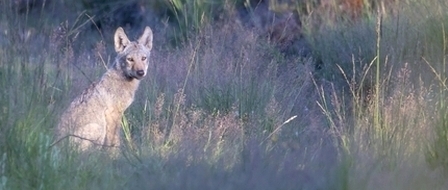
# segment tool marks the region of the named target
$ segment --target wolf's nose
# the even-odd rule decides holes
[[[145,73],[144,70],[139,70],[135,73],[140,77],[144,76]]]

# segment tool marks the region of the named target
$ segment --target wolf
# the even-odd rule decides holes
[[[91,85],[72,101],[68,108],[63,113],[55,130],[56,139],[55,143],[59,143],[62,139],[69,139],[70,144],[76,145],[78,150],[85,151],[92,148],[112,148],[119,149],[120,145],[121,122],[124,111],[130,106],[133,101],[140,82],[144,78],[147,73],[148,65],[148,59],[152,50],[153,34],[151,28],[147,26],[140,38],[136,41],[130,41],[123,29],[119,26],[114,35],[114,46],[117,54],[114,62],[103,75],[99,81]]]

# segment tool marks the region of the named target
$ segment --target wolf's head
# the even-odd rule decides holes
[[[152,47],[153,35],[152,31],[150,27],[146,27],[141,37],[136,41],[130,41],[124,31],[120,26],[115,32],[114,39],[115,49],[117,53],[117,57],[115,65],[116,68],[122,70],[125,77],[130,80],[135,79],[141,80],[146,74],[148,66],[148,60]]]

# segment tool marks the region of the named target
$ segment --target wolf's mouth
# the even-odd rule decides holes
[[[140,80],[145,77],[146,73],[142,70],[138,70],[140,71],[134,72],[132,77],[136,79]]]
[[[138,76],[133,77],[138,80],[140,80],[144,78],[144,76],[140,76],[142,77]]]

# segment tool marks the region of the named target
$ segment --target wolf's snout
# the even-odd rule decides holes
[[[143,77],[145,75],[145,71],[143,70],[140,70],[136,71],[136,73],[139,77]]]

